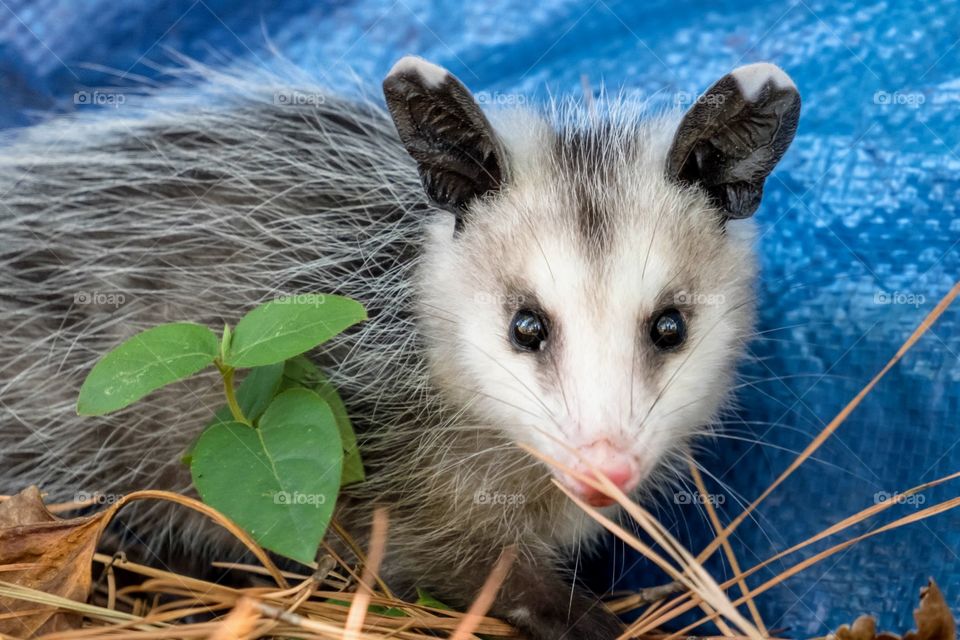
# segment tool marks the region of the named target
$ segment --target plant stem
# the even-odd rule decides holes
[[[251,423],[244,415],[240,407],[236,398],[233,381],[234,377],[234,368],[222,364],[217,361],[216,365],[222,376],[227,403],[234,420],[241,423],[252,427]]]

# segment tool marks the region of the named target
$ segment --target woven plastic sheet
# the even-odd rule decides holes
[[[269,47],[334,85],[351,71],[375,84],[400,54],[416,52],[450,68],[486,100],[496,102],[596,91],[601,84],[667,104],[686,102],[736,65],[761,60],[777,62],[795,78],[805,102],[797,139],[768,184],[758,219],[763,226],[760,331],[739,387],[740,408],[729,418],[727,436],[707,445],[706,467],[723,485],[708,479],[724,521],[740,512],[739,499],[753,499],[893,354],[960,274],[958,195],[960,112],[960,7],[957,3],[885,2],[616,2],[604,0],[552,0],[540,3],[493,1],[479,3],[367,0],[331,2],[135,1],[7,0],[0,5],[0,126],[23,125],[43,117],[37,113],[77,109],[77,92],[135,80],[166,82],[154,65],[168,48],[219,66],[241,59],[269,64]],[[784,484],[737,533],[733,546],[745,568],[896,492],[960,469],[960,310],[951,309],[812,459]],[[960,514],[949,514],[860,543],[771,590],[757,601],[768,625],[795,636],[820,635],[864,612],[878,613],[881,628],[908,629],[919,588],[934,575],[955,610],[960,609]],[[657,506],[661,516],[683,542],[698,551],[712,536],[695,492],[683,492]],[[660,583],[664,577],[615,544],[612,554],[581,563],[608,585],[610,570],[622,575],[618,587]],[[891,512],[904,516],[957,493],[957,485],[940,488]],[[754,586],[792,563],[789,559],[759,573]],[[717,576],[730,573],[719,556],[711,565]]]

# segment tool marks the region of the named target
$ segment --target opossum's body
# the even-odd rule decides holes
[[[398,127],[374,104],[339,100],[324,90],[218,77],[216,99],[205,108],[156,97],[130,117],[90,117],[33,127],[0,152],[0,399],[0,494],[37,484],[56,502],[85,494],[118,495],[141,487],[190,491],[190,475],[180,459],[222,399],[213,377],[158,393],[111,418],[81,419],[74,414],[77,389],[94,361],[126,337],[164,321],[189,320],[217,327],[235,320],[257,303],[284,293],[329,292],[352,296],[367,305],[371,319],[317,354],[338,387],[357,428],[369,481],[349,488],[338,504],[338,517],[362,537],[374,501],[390,506],[390,540],[386,576],[401,592],[423,586],[456,605],[467,605],[504,545],[517,544],[522,554],[495,610],[536,638],[606,638],[617,629],[612,619],[581,595],[571,601],[554,566],[566,549],[592,537],[597,528],[551,484],[549,470],[513,445],[523,441],[569,461],[558,439],[578,449],[624,436],[646,452],[630,488],[684,454],[686,441],[711,420],[725,395],[740,343],[750,331],[753,271],[747,222],[721,229],[716,199],[666,176],[677,120],[639,124],[636,113],[616,104],[598,129],[563,112],[560,136],[545,118],[524,113],[498,121],[496,142],[467,163],[491,161],[474,182],[497,176],[497,187],[477,194],[458,182],[469,170],[438,176],[413,133],[443,118],[435,113],[413,127],[397,100],[410,98],[411,111],[449,80],[437,67],[409,61],[388,79],[387,94]],[[128,540],[166,559],[233,553],[201,519],[157,505],[136,507],[124,517]],[[533,297],[539,308],[582,305],[584,309],[551,325],[551,344],[565,346],[540,372],[530,360],[549,355],[513,353],[505,337],[511,314]],[[673,356],[646,351],[647,316],[676,294],[728,296],[718,308],[689,306],[690,346]],[[626,308],[641,329],[637,338],[613,317]],[[753,92],[783,90],[782,81],[768,79]],[[456,210],[456,218],[425,198],[417,168],[433,201]],[[465,101],[458,92],[440,111]],[[627,343],[623,357],[607,341]],[[693,356],[698,372],[683,370]]]

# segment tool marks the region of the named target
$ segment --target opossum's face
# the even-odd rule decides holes
[[[599,128],[567,121],[558,129],[539,118],[521,114],[493,129],[460,83],[442,69],[416,59],[403,59],[385,81],[387,100],[402,139],[417,163],[429,197],[455,215],[438,219],[431,227],[422,273],[422,315],[435,379],[480,421],[586,475],[599,470],[625,491],[632,491],[653,473],[683,459],[686,441],[713,420],[730,388],[734,366],[752,329],[754,268],[751,249],[752,221],[765,179],[792,140],[799,109],[799,98],[790,79],[773,65],[750,65],[722,78],[681,120],[641,125],[615,114]],[[601,506],[609,500],[568,472],[553,469],[559,480],[590,503]]]

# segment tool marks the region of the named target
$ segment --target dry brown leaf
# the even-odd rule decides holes
[[[209,640],[236,640],[252,636],[260,617],[255,601],[249,598],[241,598],[233,609],[223,620],[215,632],[211,635]]]
[[[927,586],[921,590],[920,605],[914,612],[914,616],[917,626],[917,631],[908,632],[903,636],[903,640],[956,640],[956,625],[952,613],[935,581],[931,578]]]
[[[86,602],[90,590],[93,555],[102,531],[113,510],[109,510],[92,516],[61,520],[46,510],[39,489],[31,487],[0,504],[0,577],[5,581],[81,602]],[[0,618],[0,633],[21,637],[29,637],[37,634],[74,628],[80,625],[80,615],[57,611],[55,607],[43,608],[34,603],[16,599],[0,597],[0,610],[9,613],[24,612],[23,615]]]
[[[874,618],[868,615],[862,615],[856,619],[852,625],[842,625],[835,633],[836,640],[874,640],[876,633],[876,624]]]
[[[859,616],[852,626],[844,625],[828,638],[839,640],[956,640],[956,626],[952,613],[935,581],[931,578],[927,586],[921,589],[920,598],[920,606],[913,612],[918,631],[910,631],[901,636],[888,632],[877,633],[875,619],[870,615]]]

